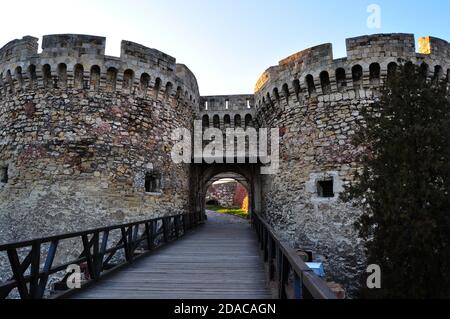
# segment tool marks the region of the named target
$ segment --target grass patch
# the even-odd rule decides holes
[[[246,219],[248,218],[248,212],[242,209],[238,208],[226,208],[219,206],[212,205],[208,205],[205,207],[209,210],[214,211],[220,213],[227,214],[235,216]]]

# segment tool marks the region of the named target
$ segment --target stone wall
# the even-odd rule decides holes
[[[235,181],[230,182],[216,183],[210,186],[206,194],[206,204],[210,201],[217,201],[220,206],[227,208],[241,208],[243,204],[244,200],[248,195],[247,191],[243,185]]]
[[[236,182],[228,182],[226,183],[220,183],[212,184],[208,189],[206,196],[206,202],[213,201],[217,201],[219,205],[226,208],[230,208],[234,207],[234,199],[238,183]]]
[[[322,45],[300,52],[280,61],[279,65],[269,68],[257,82],[255,94],[257,125],[261,127],[280,127],[280,154],[281,158],[280,171],[277,175],[262,176],[263,213],[280,234],[294,246],[313,251],[317,259],[324,261],[329,278],[345,285],[352,296],[356,288],[357,278],[366,268],[363,246],[354,228],[354,223],[361,212],[341,201],[339,195],[354,179],[355,174],[360,167],[356,161],[357,155],[365,150],[351,145],[350,141],[361,124],[361,108],[369,106],[375,101],[386,78],[399,63],[409,61],[427,68],[429,78],[444,80],[450,68],[449,44],[445,41],[433,38],[423,40],[429,47],[427,54],[415,52],[414,36],[402,34],[385,34],[360,37],[347,40],[348,57],[340,59],[333,59],[331,44]]]

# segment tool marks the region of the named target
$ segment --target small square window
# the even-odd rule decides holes
[[[334,193],[333,180],[331,179],[332,180],[327,180],[319,181],[317,184],[317,192],[319,197],[324,198],[332,198],[336,195]]]
[[[148,193],[157,193],[161,192],[161,175],[157,173],[147,173],[145,176],[145,191]]]
[[[1,167],[0,170],[0,183],[4,183],[4,184],[8,183],[8,167]]]

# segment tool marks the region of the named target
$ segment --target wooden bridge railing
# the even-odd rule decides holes
[[[279,238],[271,226],[257,214],[253,213],[253,223],[257,233],[260,244],[260,247],[263,252],[265,263],[266,261],[270,281],[276,283],[278,288],[278,295],[279,299],[336,299],[336,295],[332,292],[325,282],[313,272],[290,246]]]
[[[159,218],[79,232],[31,240],[22,242],[0,245],[0,253],[6,252],[13,275],[11,279],[0,284],[0,299],[6,299],[16,287],[21,299],[40,299],[44,297],[50,275],[64,272],[65,276],[61,283],[63,287],[70,274],[65,274],[67,268],[72,265],[77,265],[84,269],[85,285],[95,282],[105,275],[133,262],[136,258],[140,258],[163,245],[177,239],[185,234],[190,229],[198,225],[199,214],[186,214]],[[70,260],[58,265],[54,265],[54,261],[62,253],[62,260],[66,259],[64,255],[65,251],[58,251],[58,245],[65,240],[73,240],[84,250],[78,258]],[[116,255],[119,251],[123,252],[122,259]],[[21,254],[25,258],[20,258]]]

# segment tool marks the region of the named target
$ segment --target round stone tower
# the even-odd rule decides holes
[[[263,213],[285,239],[302,249],[309,250],[325,262],[326,268],[331,278],[346,285],[352,290],[357,276],[367,268],[364,259],[363,246],[354,228],[354,223],[360,213],[351,206],[341,201],[339,195],[347,184],[351,183],[359,167],[355,156],[364,149],[352,146],[351,139],[360,124],[362,107],[369,105],[375,101],[384,82],[400,63],[409,61],[420,66],[422,70],[430,79],[450,81],[450,44],[443,40],[427,37],[419,39],[421,53],[416,53],[414,36],[407,34],[381,34],[347,39],[347,58],[333,59],[331,44],[325,44],[299,52],[283,60],[279,64],[268,69],[257,82],[255,97],[257,122],[260,127],[280,127],[280,172],[276,175],[263,176]]]
[[[10,42],[0,50],[0,242],[12,241],[147,218],[189,212],[189,166],[172,162],[170,154],[173,144],[170,135],[174,128],[191,128],[194,115],[199,99],[199,93],[196,78],[185,65],[177,64],[175,59],[161,52],[127,41],[122,41],[120,57],[105,56],[105,37],[66,34],[44,36],[42,46],[42,52],[38,53],[38,39],[29,36]]]

